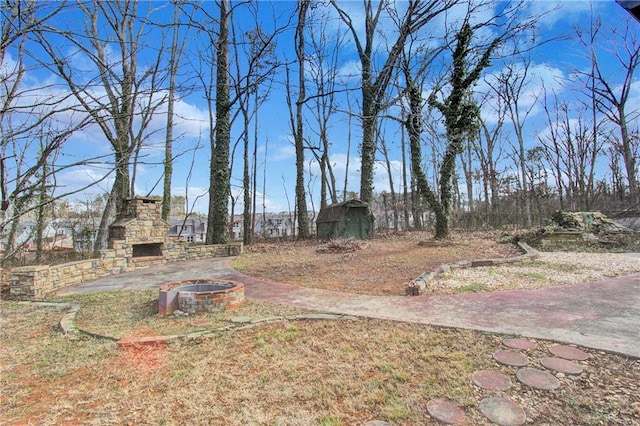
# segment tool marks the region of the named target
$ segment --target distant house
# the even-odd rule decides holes
[[[74,246],[73,241],[73,229],[61,219],[54,219],[45,225],[42,234],[42,251],[72,250]],[[15,247],[26,251],[35,250],[36,246],[34,239],[36,232],[36,220],[29,218],[19,221],[14,240]],[[8,249],[5,234],[0,240],[0,252],[4,253]]]
[[[178,237],[179,240],[191,243],[204,243],[206,239],[207,221],[206,216],[190,216],[185,219],[177,217],[169,217],[169,223],[170,227],[168,232],[169,236]]]
[[[279,213],[267,213],[263,215],[261,214],[256,215],[255,234],[267,238],[275,238],[291,236],[295,230],[295,225],[293,219],[293,214],[288,212],[283,212]]]

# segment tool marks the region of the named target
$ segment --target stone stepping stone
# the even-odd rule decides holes
[[[377,420],[372,420],[364,423],[363,426],[392,426],[391,423],[385,421]]]
[[[529,361],[528,357],[518,352],[506,350],[498,350],[493,354],[493,358],[499,363],[507,366],[522,367],[528,365]]]
[[[248,316],[233,316],[235,317],[231,317],[230,320],[232,323],[241,324],[246,324],[252,322],[252,318]]]
[[[518,404],[506,398],[492,396],[494,397],[487,397],[480,401],[479,408],[483,415],[489,419],[492,422],[501,426],[520,426],[526,422],[526,413]]]
[[[504,374],[494,370],[481,370],[473,373],[472,378],[473,383],[483,389],[494,391],[503,391],[509,389],[512,385],[510,378]]]
[[[192,321],[191,321],[190,325],[198,327],[207,326],[211,325],[212,321],[209,319],[204,318],[202,319],[196,319]]]
[[[516,376],[520,382],[535,389],[542,390],[553,390],[560,387],[560,381],[553,375],[545,371],[533,368],[522,368],[517,371]]]
[[[554,370],[561,373],[573,375],[577,375],[582,373],[583,369],[580,365],[568,360],[560,358],[554,357],[547,357],[540,360],[540,363],[545,367],[549,369]]]
[[[589,358],[588,354],[581,350],[571,346],[556,344],[548,348],[550,352],[558,357],[570,360],[574,360],[583,361]]]
[[[449,400],[444,398],[436,398],[427,402],[427,411],[429,415],[438,421],[448,424],[461,424],[466,423],[466,416],[463,410]]]
[[[514,349],[525,350],[529,350],[535,348],[535,343],[531,341],[526,339],[515,338],[503,339],[503,344],[508,347]]]

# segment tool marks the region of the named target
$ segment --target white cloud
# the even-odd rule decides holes
[[[524,118],[528,111],[529,117],[533,117],[542,112],[542,104],[545,89],[548,96],[561,93],[564,89],[562,82],[565,78],[565,74],[563,70],[544,63],[539,64],[531,64],[527,72],[527,76],[518,100],[518,107],[521,118]],[[503,68],[488,75],[478,83],[476,90],[479,96],[487,95],[482,108],[482,115],[485,121],[489,123],[494,123],[498,120],[496,112],[500,104],[500,98],[493,90],[491,86],[498,88],[497,82],[501,75],[508,73],[507,68]],[[514,76],[523,76],[525,72],[524,64],[519,64],[511,65],[511,74]]]
[[[360,79],[361,75],[361,65],[360,61],[353,60],[343,63],[340,67],[337,74],[337,78],[345,81],[354,80]]]
[[[56,196],[71,192],[77,191],[85,187],[92,186],[86,191],[87,193],[98,194],[109,193],[115,177],[110,168],[104,168],[83,166],[76,168],[65,170],[56,174]]]
[[[562,0],[564,1],[544,0],[533,1],[527,2],[528,9],[530,16],[541,15],[537,22],[542,28],[551,27],[561,22],[565,22],[577,16],[589,12],[593,7],[594,13],[608,6],[607,3],[614,3],[609,1]]]
[[[291,144],[280,144],[273,147],[269,147],[268,156],[267,161],[275,161],[290,160],[295,159],[295,147]]]

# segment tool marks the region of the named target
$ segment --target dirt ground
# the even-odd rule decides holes
[[[450,241],[438,242],[433,240],[433,234],[426,232],[379,236],[369,241],[352,241],[334,245],[315,241],[252,245],[245,248],[246,253],[232,261],[232,266],[245,274],[278,282],[353,293],[380,295],[404,295],[406,284],[426,271],[431,271],[441,264],[461,260],[470,260],[499,257],[507,257],[522,254],[513,244],[499,244],[497,233],[455,233]],[[353,249],[346,252],[342,249]]]

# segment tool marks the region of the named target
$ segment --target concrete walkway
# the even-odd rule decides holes
[[[59,295],[77,294],[91,292],[142,289],[155,289],[165,282],[199,278],[236,280],[244,283],[246,298],[328,312],[383,319],[518,335],[525,337],[547,339],[640,358],[640,274],[590,283],[555,287],[539,290],[520,290],[438,296],[369,296],[306,288],[256,279],[237,272],[230,267],[228,257],[200,261],[182,262],[89,281],[60,291]]]

